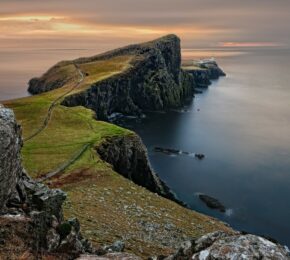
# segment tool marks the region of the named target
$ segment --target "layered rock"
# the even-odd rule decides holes
[[[226,75],[216,62],[217,61],[209,61],[211,62],[198,63],[194,64],[194,66],[190,65],[182,66],[185,71],[193,76],[195,83],[197,88],[204,88],[208,87],[211,83],[211,80],[215,80],[219,78],[219,77],[226,76]]]
[[[223,259],[227,260],[238,259],[247,259],[251,260],[260,259],[268,259],[283,260],[290,259],[290,256],[288,248],[282,246],[274,243],[264,238],[250,234],[242,234],[237,232],[233,234],[230,234],[219,231],[217,232],[207,234],[197,239],[189,240],[183,243],[176,253],[167,257],[155,257],[155,259],[174,260],[185,260],[189,259],[200,260],[215,260]]]
[[[147,154],[146,149],[141,140],[136,134],[122,136],[109,138],[97,147],[97,151],[102,159],[107,162],[111,164],[114,168],[114,170],[135,183],[146,188],[151,191],[160,195],[164,197],[175,201],[180,204],[185,205],[179,201],[164,182],[160,180],[160,179],[152,169],[149,162]]]
[[[10,197],[15,191],[17,183],[22,173],[22,169],[20,157],[20,151],[22,144],[21,135],[21,131],[19,126],[16,122],[13,111],[9,109],[5,108],[0,104],[0,213],[4,208],[5,204]]]

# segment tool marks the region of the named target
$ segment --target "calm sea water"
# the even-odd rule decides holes
[[[234,228],[273,237],[285,244],[290,245],[290,94],[290,51],[281,50],[255,51],[222,57],[217,60],[227,74],[227,78],[222,78],[215,82],[202,94],[197,95],[190,105],[179,111],[172,111],[165,114],[149,114],[146,119],[139,123],[131,122],[130,127],[136,131],[142,138],[148,149],[151,163],[154,169],[181,199],[189,204],[191,208],[203,213],[216,217],[231,224]],[[168,156],[153,152],[154,146],[179,149],[189,152],[205,153],[206,158],[201,161],[189,156]],[[228,209],[225,214],[207,208],[197,197],[197,193],[204,193],[219,199]]]
[[[227,77],[214,82],[208,89],[194,98],[193,102],[182,110],[149,114],[141,121],[130,121],[127,125],[141,136],[148,149],[151,163],[154,169],[179,197],[189,204],[191,208],[228,222],[235,228],[259,234],[268,235],[277,239],[282,243],[290,245],[290,86],[290,51],[284,50],[267,50],[269,51],[232,52],[225,55],[217,53],[219,65],[227,72]],[[26,82],[32,77],[39,75],[57,61],[95,54],[97,50],[46,50],[16,51],[0,51],[0,100],[4,100],[28,95]],[[155,146],[180,149],[189,152],[205,153],[206,157],[201,162],[190,156],[168,156],[152,152]],[[204,193],[219,199],[228,208],[226,215],[207,208],[197,197],[197,193]],[[186,57],[216,54],[212,52],[198,53],[194,50],[185,51]]]

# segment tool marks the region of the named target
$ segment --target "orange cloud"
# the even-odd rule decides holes
[[[221,31],[213,28],[200,27],[189,25],[169,27],[159,26],[150,27],[142,25],[126,24],[117,25],[115,24],[107,24],[77,20],[67,16],[43,14],[39,14],[35,15],[31,14],[18,14],[20,15],[0,16],[0,32],[2,37],[9,38],[21,37],[21,35],[30,35],[34,37],[48,35],[48,36],[55,35],[85,35],[89,36],[104,35],[118,35],[130,37],[131,36],[155,36],[173,32],[182,35],[191,37],[197,34],[199,38],[205,38],[210,34],[215,34]]]
[[[271,42],[221,42],[220,44],[219,42],[219,47],[274,47],[281,46],[281,43]]]

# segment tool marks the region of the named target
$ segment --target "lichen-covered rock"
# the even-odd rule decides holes
[[[141,260],[141,258],[135,255],[127,253],[109,253],[107,254],[102,256],[94,255],[82,255],[76,260]]]
[[[49,229],[46,235],[47,245],[48,252],[53,252],[58,248],[60,241],[60,236],[54,228]]]
[[[175,254],[167,257],[166,260],[185,260],[189,259],[200,260],[218,260],[222,259],[229,260],[237,260],[241,259],[254,260],[262,259],[275,260],[285,260],[290,259],[289,251],[284,247],[278,244],[276,244],[264,238],[255,235],[249,234],[244,235],[238,232],[229,234],[219,231],[218,232],[210,233],[201,237],[200,239],[185,242]]]
[[[115,241],[112,245],[106,246],[103,248],[104,251],[109,252],[123,252],[125,248],[125,243],[123,241],[117,240],[119,241]]]
[[[21,134],[21,130],[15,119],[13,111],[9,109],[5,108],[0,104],[0,212],[2,211],[7,201],[15,190],[17,183],[22,172],[21,160],[20,156],[20,152],[22,144]]]

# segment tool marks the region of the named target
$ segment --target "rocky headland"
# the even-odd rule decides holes
[[[29,91],[35,95],[27,98],[6,102],[5,106],[12,108],[15,112],[18,124],[11,109],[0,107],[0,241],[0,258],[11,259],[145,259],[222,259],[289,259],[289,253],[286,248],[258,236],[242,234],[233,230],[224,223],[185,208],[181,204],[167,186],[152,169],[148,160],[146,149],[137,135],[125,129],[97,120],[108,120],[113,113],[138,116],[147,111],[156,111],[179,107],[188,99],[192,98],[199,81],[193,71],[188,71],[181,68],[180,42],[178,37],[170,35],[148,43],[132,45],[93,57],[61,62],[53,67],[41,77],[32,79],[29,84]],[[201,70],[207,71],[207,81],[223,74],[215,64]],[[34,179],[47,181],[42,184]],[[21,128],[18,123],[22,126],[24,139],[21,134]]]
[[[184,70],[193,76],[195,83],[195,84],[197,88],[206,88],[210,85],[212,80],[215,80],[226,75],[223,70],[219,67],[216,61],[212,60],[201,60],[199,61],[195,61],[185,62],[182,65],[183,70]]]
[[[194,94],[195,83],[191,74],[181,69],[181,59],[180,42],[179,38],[174,35],[170,35],[154,41],[142,44],[132,45],[90,58],[83,58],[72,61],[72,63],[80,64],[95,62],[101,59],[106,59],[119,56],[131,56],[133,57],[128,68],[124,71],[116,75],[92,84],[86,90],[65,97],[61,104],[68,106],[77,106],[81,105],[89,108],[95,111],[98,119],[103,120],[107,120],[110,115],[114,113],[121,113],[125,115],[140,115],[145,111],[159,111],[179,107],[183,104],[185,99],[192,98]],[[61,69],[62,62],[51,69],[45,74],[39,78],[32,79],[29,84],[29,92],[34,94],[48,91],[61,86],[62,79],[54,81],[48,80],[56,71]],[[63,77],[66,81],[68,77]]]

